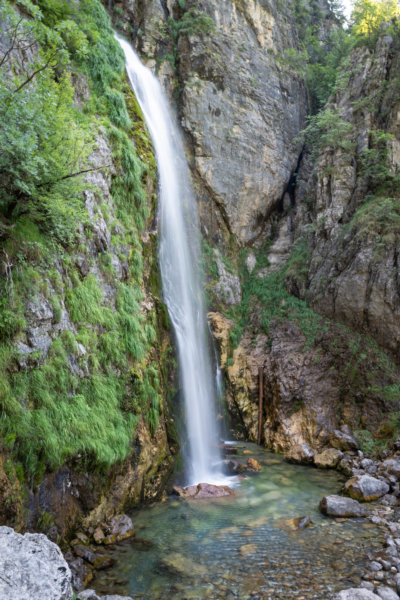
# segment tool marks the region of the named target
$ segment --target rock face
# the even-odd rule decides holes
[[[348,498],[336,495],[331,495],[323,498],[321,501],[319,506],[322,513],[332,517],[362,517],[366,515],[366,511],[360,503],[353,499]]]
[[[179,73],[183,86],[181,105],[182,124],[192,143],[195,173],[200,184],[209,194],[209,199],[202,199],[202,213],[219,211],[219,218],[240,243],[248,243],[260,236],[263,231],[265,219],[281,200],[296,167],[301,147],[295,139],[304,124],[306,104],[305,90],[301,79],[284,67],[279,59],[296,46],[296,31],[291,10],[291,3],[279,4],[273,0],[260,1],[248,0],[206,0],[201,7],[213,18],[217,30],[204,39],[194,36],[181,40]],[[195,6],[194,1],[188,1],[188,7]]]
[[[365,474],[360,477],[355,477],[346,482],[345,487],[346,492],[354,499],[364,501],[370,501],[375,500],[383,496],[389,492],[389,486],[387,483],[369,475]]]
[[[71,573],[67,563],[64,559],[60,549],[43,534],[27,534],[23,536],[6,527],[0,527],[0,593],[0,597],[4,600],[59,600],[70,600],[72,596]]]
[[[272,0],[205,0],[200,5],[194,0],[186,0],[185,11],[199,10],[213,20],[215,29],[204,34],[181,35],[177,42],[176,74],[180,89],[179,108],[181,121],[193,158],[193,170],[197,186],[202,223],[216,237],[231,233],[241,245],[256,239],[264,232],[266,218],[282,199],[298,163],[301,145],[297,137],[305,122],[307,99],[302,78],[288,66],[287,55],[298,49],[297,32],[294,16],[294,2],[283,3]],[[125,11],[135,30],[140,26],[142,35],[138,38],[138,47],[150,67],[157,68],[159,76],[167,90],[171,90],[171,69],[167,58],[173,51],[167,18],[172,17],[178,22],[183,14],[180,2],[152,0],[145,3],[141,10],[132,15],[132,3],[124,2]]]
[[[349,143],[348,149],[330,146],[321,149],[316,165],[303,164],[298,181],[304,181],[297,190],[298,213],[296,219],[300,231],[307,223],[315,225],[317,231],[309,237],[311,254],[306,282],[296,284],[297,288],[319,312],[372,336],[384,347],[398,356],[400,347],[400,305],[398,256],[399,244],[397,231],[390,205],[380,198],[381,208],[374,198],[378,194],[368,171],[362,169],[363,158],[376,147],[373,130],[393,136],[385,141],[388,155],[385,167],[393,174],[400,165],[400,136],[399,105],[397,93],[397,79],[400,63],[399,39],[383,32],[375,48],[360,47],[354,50],[350,58],[347,81],[331,99],[328,108],[349,125],[345,138]],[[369,207],[361,210],[367,197],[370,202]],[[307,212],[304,203],[306,199],[312,209]],[[376,245],[378,238],[382,244],[380,251]],[[362,73],[358,65],[363,65]],[[394,192],[386,192],[390,197]]]

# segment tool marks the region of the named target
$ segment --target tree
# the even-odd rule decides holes
[[[356,0],[352,15],[353,25],[353,29],[356,34],[362,36],[371,36],[378,30],[382,22],[388,22],[400,16],[400,3],[396,0]]]

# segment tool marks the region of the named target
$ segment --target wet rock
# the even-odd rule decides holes
[[[75,555],[83,559],[92,564],[94,564],[95,559],[96,557],[96,553],[88,547],[79,544],[73,546],[73,551]]]
[[[240,552],[242,556],[247,556],[251,554],[253,554],[257,552],[257,546],[254,544],[245,544],[240,547]]]
[[[203,566],[186,557],[179,553],[171,553],[166,557],[162,559],[161,564],[164,567],[168,570],[178,575],[190,578],[194,578],[199,576],[203,576],[207,574],[207,569]]]
[[[324,468],[336,468],[339,462],[343,458],[343,453],[339,450],[335,448],[329,448],[320,453],[315,455],[314,459],[314,463],[317,467]]]
[[[285,529],[294,530],[292,531],[298,530],[302,530],[310,526],[312,522],[309,516],[303,516],[305,517],[290,518],[281,520],[276,525],[281,526]]]
[[[233,490],[227,486],[219,486],[211,484],[205,483],[199,483],[199,484],[191,486],[184,488],[178,486],[174,486],[173,491],[178,495],[185,498],[193,498],[197,499],[214,498],[229,496],[234,494]]]
[[[381,598],[375,594],[371,591],[364,588],[349,588],[351,589],[344,590],[340,592],[335,596],[334,596],[333,600],[378,600]]]
[[[362,517],[366,515],[366,512],[363,506],[356,500],[337,495],[331,495],[329,496],[325,496],[321,501],[319,505],[320,511],[327,516],[336,517]]]
[[[135,532],[132,521],[126,514],[120,514],[122,515],[117,515],[111,519],[109,527],[109,532],[102,542],[104,544],[113,544],[129,538],[134,536]]]
[[[305,464],[312,464],[314,457],[314,452],[310,446],[306,443],[298,444],[293,446],[285,455],[285,460],[292,463]]]
[[[261,467],[259,463],[256,459],[252,458],[248,458],[247,463],[247,470],[257,472],[261,470]]]
[[[44,534],[18,534],[8,527],[0,527],[0,598],[7,600],[58,600],[69,600],[72,596],[71,571],[58,546],[52,542]]]
[[[215,286],[215,291],[219,299],[226,304],[231,305],[241,304],[241,286],[239,277],[228,270],[222,259],[221,253],[216,249],[214,249],[214,256],[218,274],[218,281]]]
[[[362,501],[370,501],[375,500],[387,494],[390,488],[388,484],[367,474],[354,477],[345,483],[344,488],[351,498]]]
[[[378,586],[376,590],[376,594],[383,600],[399,600],[399,597],[397,593],[391,588],[387,586]]]
[[[357,441],[354,436],[339,430],[334,430],[330,435],[330,442],[332,447],[342,451],[346,451],[357,450],[359,449],[359,445]]]

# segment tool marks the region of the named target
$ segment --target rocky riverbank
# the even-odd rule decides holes
[[[323,513],[335,518],[361,517],[366,516],[371,522],[380,526],[386,530],[384,546],[376,553],[369,553],[370,562],[364,575],[360,588],[353,588],[340,592],[334,600],[398,600],[400,592],[400,508],[399,504],[400,492],[399,484],[400,464],[400,444],[396,443],[394,452],[387,451],[378,459],[367,458],[360,450],[357,454],[345,454],[338,464],[338,468],[351,477],[344,483],[343,492],[349,496],[327,496],[321,501],[320,508]]]

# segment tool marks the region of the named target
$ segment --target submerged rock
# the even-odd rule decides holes
[[[43,534],[19,534],[9,527],[0,527],[0,599],[5,600],[54,600],[70,600],[73,593],[71,583],[71,571],[58,546],[52,542]]]
[[[335,596],[334,596],[333,600],[381,600],[380,597],[375,594],[371,591],[363,588],[349,588],[351,589],[344,590],[340,592]]]
[[[350,496],[352,498],[362,501],[370,501],[375,500],[383,496],[389,492],[389,485],[386,483],[369,475],[365,474],[365,475],[354,477],[346,482],[344,487],[346,491]]]
[[[363,506],[356,500],[336,495],[331,495],[329,496],[325,496],[321,501],[319,505],[320,511],[327,516],[336,517],[362,517],[366,515],[366,512]]]
[[[247,463],[247,470],[257,472],[261,470],[261,467],[259,463],[256,459],[252,458],[248,458]]]
[[[205,483],[198,483],[200,484],[185,487],[185,488],[178,486],[174,486],[173,490],[178,496],[186,498],[194,498],[198,499],[223,497],[227,496],[234,495],[234,491],[227,486],[219,486],[211,484]]]
[[[285,529],[296,531],[302,530],[310,526],[312,522],[309,516],[302,516],[304,517],[290,518],[284,519],[280,521],[276,525],[281,526]]]
[[[111,519],[109,527],[109,533],[100,543],[107,544],[113,544],[121,541],[128,538],[132,537],[135,533],[132,521],[126,514],[120,514],[122,515],[117,515]]]
[[[193,578],[198,576],[202,576],[207,574],[207,568],[195,562],[191,559],[182,555],[182,554],[175,552],[170,554],[161,560],[161,565],[171,571],[185,577]]]

